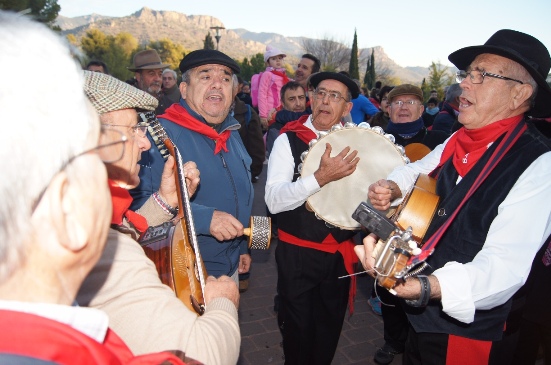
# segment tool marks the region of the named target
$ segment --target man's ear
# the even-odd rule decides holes
[[[181,82],[179,86],[179,88],[181,95],[182,99],[186,99],[187,83],[183,82]]]
[[[512,95],[511,102],[511,109],[516,110],[531,97],[534,91],[530,84],[524,83],[526,84],[519,84],[514,87],[511,91]]]
[[[46,193],[48,202],[50,206],[49,211],[52,217],[53,224],[55,225],[58,239],[60,245],[69,251],[75,252],[80,250],[85,247],[89,239],[89,235],[79,219],[82,219],[82,209],[77,209],[80,203],[77,198],[77,194],[71,191],[73,188],[65,172],[61,172],[54,177],[51,182]]]

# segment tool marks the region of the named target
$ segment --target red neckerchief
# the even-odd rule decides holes
[[[302,115],[298,120],[288,123],[280,130],[280,134],[290,131],[296,133],[297,137],[307,144],[313,139],[317,138],[316,133],[309,128],[304,125],[310,115]]]
[[[289,82],[289,80],[285,72],[282,72],[275,70],[270,71],[274,74],[283,78],[283,84],[285,84]]]
[[[141,234],[148,229],[148,224],[146,218],[135,212],[128,210],[132,202],[132,198],[129,191],[119,186],[112,180],[108,180],[110,190],[112,199],[113,212],[111,224],[118,225],[122,225],[124,216]]]
[[[165,112],[164,114],[159,116],[159,118],[163,118],[171,121],[176,124],[203,135],[215,141],[216,145],[215,144],[214,154],[217,154],[222,148],[225,152],[229,152],[226,143],[230,136],[231,132],[229,129],[220,134],[206,124],[199,121],[190,115],[184,107],[177,103],[171,105]]]
[[[516,126],[519,121],[523,118],[523,115],[518,115],[488,125],[478,129],[469,130],[465,128],[459,129],[450,139],[446,145],[442,154],[438,167],[442,166],[451,156],[454,166],[461,177],[465,176],[486,151],[491,143],[492,143],[503,134]]]

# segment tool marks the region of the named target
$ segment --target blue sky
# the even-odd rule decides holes
[[[351,45],[355,28],[357,32],[359,48],[382,46],[388,56],[402,66],[429,66],[432,61],[448,64],[447,55],[464,46],[483,44],[496,30],[507,28],[524,32],[539,38],[551,51],[551,0],[504,0],[422,1],[408,0],[376,1],[336,0],[300,1],[280,0],[274,3],[268,1],[214,0],[58,0],[61,15],[71,17],[94,13],[110,16],[127,16],[145,6],[152,9],[177,11],[189,15],[208,15],[216,17],[229,29],[242,28],[255,32],[271,32],[289,36],[303,36],[315,38],[330,38]]]

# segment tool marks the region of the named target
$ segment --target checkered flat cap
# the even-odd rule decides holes
[[[113,77],[103,73],[88,71],[84,71],[84,75],[85,79],[84,88],[85,93],[99,114],[125,109],[130,109],[155,110],[158,104],[158,100],[154,97],[147,93]]]

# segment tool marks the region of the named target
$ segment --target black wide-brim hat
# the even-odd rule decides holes
[[[356,84],[354,80],[345,75],[340,73],[330,72],[320,72],[313,74],[309,79],[309,84],[315,88],[318,86],[321,81],[328,79],[332,79],[340,82],[344,84],[349,90],[352,96],[352,99],[356,99],[359,96],[360,92],[358,85]]]
[[[538,86],[538,91],[535,100],[535,106],[526,114],[536,117],[547,117],[551,115],[551,87],[547,84],[546,79],[551,67],[551,58],[548,50],[539,40],[530,35],[520,32],[508,29],[500,30],[490,37],[484,45],[467,47],[458,50],[450,54],[448,58],[459,70],[466,70],[477,56],[485,53],[498,55],[512,60],[523,66],[535,80]]]

